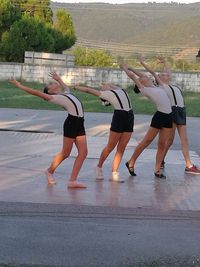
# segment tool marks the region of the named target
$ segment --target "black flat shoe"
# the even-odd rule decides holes
[[[162,161],[160,168],[160,169],[164,169],[165,167],[165,161]]]
[[[125,164],[131,176],[136,176],[136,173],[134,171],[134,167],[130,167],[128,162],[125,163]]]
[[[156,172],[154,173],[155,177],[162,179],[166,179],[166,176],[163,174],[159,172]]]

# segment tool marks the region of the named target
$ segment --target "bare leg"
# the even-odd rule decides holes
[[[101,169],[104,162],[112,151],[116,146],[119,141],[120,137],[121,137],[122,133],[118,133],[116,132],[110,131],[109,139],[107,144],[106,147],[102,150],[99,160],[98,165],[99,169],[100,167]]]
[[[73,145],[74,141],[74,139],[66,137],[63,137],[63,145],[62,149],[54,158],[50,166],[47,170],[46,172],[47,178],[49,184],[55,184],[55,181],[53,177],[53,174],[56,169],[62,162],[65,159],[70,155]]]
[[[190,158],[189,152],[188,141],[186,125],[177,125],[177,129],[180,137],[181,143],[181,147],[184,158],[186,163],[186,167],[190,167],[192,164]]]
[[[128,162],[130,168],[134,168],[135,163],[137,159],[146,147],[151,144],[151,143],[158,133],[159,131],[159,129],[151,127],[150,127],[146,134],[141,142],[137,145],[133,154]]]
[[[70,181],[74,181],[76,180],[80,170],[84,161],[87,156],[88,151],[87,148],[87,144],[86,137],[85,135],[83,136],[78,136],[75,141],[75,144],[77,148],[78,152],[78,154],[75,160],[72,171],[70,179]]]
[[[121,162],[125,149],[131,137],[132,133],[130,132],[131,133],[127,132],[123,132],[121,136],[118,143],[116,152],[114,158],[113,162],[112,169],[113,172],[118,171],[119,166]]]
[[[77,182],[77,177],[81,168],[86,157],[88,152],[87,148],[87,144],[86,137],[84,134],[84,136],[80,136],[76,137],[75,144],[77,148],[78,152],[78,155],[75,160],[72,171],[70,179],[68,184],[68,188],[85,188],[87,187],[83,184]]]
[[[167,145],[166,146],[166,150],[164,154],[163,160],[163,162],[165,158],[169,149],[173,143],[175,135],[175,133],[177,125],[174,123],[173,124],[173,128],[172,126],[171,134],[168,139]]]
[[[160,167],[164,157],[166,150],[168,142],[169,137],[171,136],[172,128],[162,128],[161,130],[160,128],[159,135],[158,146],[156,156],[155,173],[159,173],[160,171]]]

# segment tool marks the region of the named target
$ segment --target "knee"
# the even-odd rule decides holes
[[[114,147],[112,146],[107,145],[105,148],[105,150],[108,152],[106,153],[111,153],[113,151]]]
[[[83,150],[82,150],[79,152],[79,156],[84,159],[87,157],[88,153],[88,149],[87,148]]]
[[[147,147],[148,146],[151,144],[152,140],[153,139],[145,139],[144,141],[143,139],[143,143],[142,141],[143,146]]]
[[[167,146],[171,146],[173,143],[174,138],[173,140],[173,138],[169,138],[167,141]]]
[[[69,154],[67,153],[62,153],[63,159],[67,159],[69,156]]]
[[[60,153],[62,155],[63,159],[64,159],[68,158],[70,154],[69,151],[62,150]]]
[[[86,149],[84,153],[84,158],[86,158],[88,154],[88,149]]]
[[[181,145],[183,146],[187,146],[188,144],[188,139],[189,138],[185,137],[181,139]]]
[[[165,142],[159,142],[158,145],[158,149],[161,150],[165,150],[167,146],[167,143]]]
[[[125,149],[125,147],[119,147],[121,148],[117,148],[117,152],[121,153],[122,155],[124,153]]]

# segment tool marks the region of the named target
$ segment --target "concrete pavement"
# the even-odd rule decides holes
[[[54,186],[47,186],[44,171],[51,161],[54,154],[59,151],[62,144],[62,125],[67,112],[58,111],[7,109],[0,109],[0,116],[0,230],[0,263],[20,265],[57,266],[129,266],[154,262],[160,264],[154,266],[199,266],[200,244],[199,224],[200,214],[200,176],[184,174],[184,163],[177,135],[173,146],[168,155],[166,167],[167,180],[156,180],[153,175],[156,147],[156,141],[147,149],[140,156],[136,165],[137,177],[129,177],[124,164],[133,152],[135,146],[142,137],[149,125],[151,116],[136,115],[134,134],[126,150],[123,161],[120,167],[120,174],[125,180],[125,184],[117,184],[109,182],[113,152],[108,158],[104,167],[105,180],[101,182],[95,182],[94,170],[101,150],[106,143],[112,114],[86,113],[85,122],[88,139],[89,153],[79,177],[89,187],[85,190],[67,190],[66,184],[77,150],[73,150],[71,157],[61,164],[55,174],[58,184]],[[198,140],[200,119],[196,118],[188,118],[188,131],[192,161],[200,165],[200,145]]]

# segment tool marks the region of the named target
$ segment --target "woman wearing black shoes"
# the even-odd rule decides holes
[[[127,169],[128,167],[129,173],[133,176],[135,176],[134,167],[137,159],[146,147],[148,147],[158,134],[159,134],[158,140],[158,144],[156,156],[156,160],[154,173],[156,177],[161,178],[166,178],[166,176],[162,173],[160,169],[162,162],[162,160],[166,150],[167,141],[171,133],[172,129],[172,111],[170,102],[166,92],[162,89],[154,85],[150,77],[143,73],[139,72],[128,66],[123,64],[121,67],[126,73],[130,79],[131,78],[134,81],[135,85],[134,89],[135,93],[140,93],[145,96],[149,98],[156,106],[157,110],[152,119],[150,127],[143,139],[136,147],[134,152],[130,159],[126,164]],[[141,63],[143,62],[141,57],[140,62]]]

